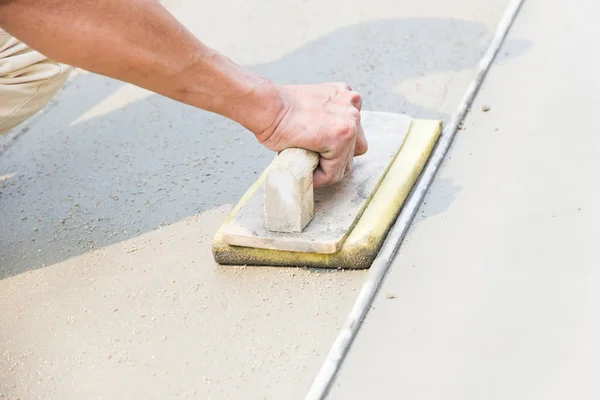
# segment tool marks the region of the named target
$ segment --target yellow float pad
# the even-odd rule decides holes
[[[349,269],[362,269],[369,268],[384,241],[387,234],[401,210],[404,203],[424,167],[441,132],[442,122],[435,120],[413,120],[407,136],[401,148],[390,167],[377,191],[373,195],[364,212],[337,253],[329,254],[305,253],[234,246],[224,243],[221,234],[223,228],[239,211],[266,178],[264,172],[248,190],[227,217],[225,222],[213,238],[212,248],[214,258],[219,264],[238,265],[285,266]]]

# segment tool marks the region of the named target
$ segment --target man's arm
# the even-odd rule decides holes
[[[315,186],[338,182],[349,167],[352,157],[366,152],[367,147],[360,123],[361,98],[345,84],[329,84],[310,86],[280,86],[249,72],[202,43],[175,19],[157,0],[0,0],[0,27],[51,59],[134,84],[157,93],[196,107],[217,113],[236,121],[252,131],[264,146],[276,151],[289,147],[300,147],[320,152],[321,156],[320,165],[315,174]]]

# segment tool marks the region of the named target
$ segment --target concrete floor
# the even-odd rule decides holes
[[[597,176],[600,166],[600,139],[592,119],[600,105],[600,79],[597,73],[600,58],[594,50],[600,28],[596,22],[599,4],[585,1],[527,0],[508,38],[532,43],[529,51],[511,60],[494,64],[451,151],[431,190],[355,342],[331,394],[330,399],[400,398],[413,399],[596,399],[600,397],[600,315],[597,308],[600,303],[600,226],[600,189]],[[509,44],[501,51],[501,59],[511,49]],[[490,112],[481,112],[485,103],[491,107]]]
[[[110,79],[84,73],[76,77],[48,111],[23,128],[28,131],[0,156],[0,309],[0,394],[12,399],[131,398],[170,398],[176,395],[207,399],[302,398],[344,319],[365,276],[365,271],[337,272],[263,268],[235,268],[215,266],[209,248],[210,239],[231,206],[273,157],[247,133],[233,123]],[[341,1],[230,1],[226,10],[189,0],[164,2],[197,36],[242,64],[281,83],[307,83],[345,80],[364,95],[364,109],[409,113],[416,118],[447,118],[454,110],[507,2],[494,0],[475,2],[464,0],[411,2],[407,0]],[[527,40],[511,39],[507,61],[529,51]],[[454,203],[451,196],[438,203],[439,213]]]

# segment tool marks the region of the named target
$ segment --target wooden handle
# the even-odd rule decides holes
[[[267,230],[278,232],[297,233],[301,232],[312,219],[314,215],[313,172],[319,161],[319,154],[308,150],[297,148],[290,148],[280,152],[270,165],[266,177],[264,189],[264,203],[265,225]]]

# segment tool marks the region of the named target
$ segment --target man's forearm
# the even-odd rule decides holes
[[[193,106],[218,113],[237,121],[259,134],[253,120],[261,113],[280,107],[277,97],[269,82],[246,71],[202,43],[177,21],[157,0],[0,0],[0,27],[51,59],[131,83]],[[265,117],[260,116],[262,125]],[[258,111],[257,106],[264,108]]]
[[[193,106],[215,112],[238,122],[253,132],[264,146],[277,152],[295,146],[320,153],[319,165],[314,174],[314,187],[335,183],[351,170],[352,158],[367,152],[367,142],[361,124],[362,99],[346,83],[332,83],[304,86],[282,86],[276,85],[245,70],[199,41],[155,0],[0,0],[0,27],[49,58],[131,83]]]

